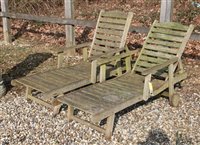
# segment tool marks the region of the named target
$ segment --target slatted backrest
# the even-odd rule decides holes
[[[171,58],[175,57],[181,58],[183,52],[187,42],[194,28],[193,24],[189,26],[185,26],[181,24],[173,22],[167,22],[159,23],[158,21],[154,21],[154,22],[148,34],[145,42],[138,58],[133,68],[132,72],[141,72],[156,65],[161,64],[170,59]]]
[[[107,11],[101,10],[97,23],[94,36],[91,47],[89,52],[89,56],[94,56],[101,55],[110,51],[110,50],[117,49],[123,49],[125,45],[126,41],[126,39],[133,15],[133,13],[132,12],[124,13],[126,12],[116,11]]]

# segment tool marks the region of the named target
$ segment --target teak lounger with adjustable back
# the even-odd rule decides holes
[[[177,106],[179,101],[179,97],[174,94],[174,85],[187,77],[187,75],[183,68],[181,60],[182,55],[187,42],[194,28],[194,25],[187,26],[177,23],[172,22],[162,23],[155,21],[152,26],[145,42],[139,56],[138,57],[131,72],[126,73],[120,76],[113,79],[81,88],[65,94],[64,96],[60,96],[56,99],[63,103],[68,105],[68,120],[75,120],[85,124],[105,134],[106,138],[110,138],[112,134],[113,127],[115,115],[118,112],[138,102],[148,100],[151,96],[155,96],[162,93],[167,90],[169,91],[168,97],[171,105],[173,106]],[[74,109],[78,109],[90,114],[91,116],[91,121],[83,120],[74,115]],[[101,127],[97,124],[106,117],[107,119],[106,128]],[[116,56],[113,56],[119,59],[120,55]],[[106,73],[101,72],[100,76],[101,75]]]
[[[54,105],[59,105],[54,101],[48,102],[48,100],[54,99],[54,97],[58,95],[83,86],[96,82],[96,68],[98,64],[94,63],[92,65],[91,61],[97,58],[101,58],[105,55],[110,54],[115,54],[115,52],[124,51],[125,49],[126,38],[131,22],[133,15],[132,11],[127,13],[119,11],[107,11],[101,10],[97,23],[92,43],[87,43],[78,45],[63,49],[64,50],[59,50],[58,55],[58,66],[61,66],[62,58],[63,54],[68,50],[73,49],[78,49],[83,48],[83,57],[85,61],[77,65],[57,69],[42,73],[40,73],[25,77],[15,80],[11,83],[14,84],[19,83],[26,86],[26,97],[35,101],[50,108],[54,109]],[[42,93],[44,97],[38,99],[36,96],[32,96],[32,90],[38,91]],[[92,74],[94,79],[90,79]],[[88,52],[88,47],[89,49],[89,55]]]

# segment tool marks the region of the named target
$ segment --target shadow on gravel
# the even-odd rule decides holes
[[[142,106],[145,105],[150,104],[148,103],[152,102],[162,96],[159,95],[151,98],[150,98],[146,101],[142,101],[132,105],[133,106],[129,106],[129,107],[125,109],[120,111],[121,112],[116,113],[115,117],[114,128],[115,130],[115,127],[120,117],[130,112],[135,109],[137,109],[137,108]]]
[[[170,145],[171,143],[170,139],[169,138],[165,132],[161,129],[155,129],[150,131],[148,137],[147,136],[146,141],[143,142],[139,142],[136,144],[141,145]],[[190,145],[195,144],[191,142],[193,141],[185,135],[182,134],[178,132],[176,132],[175,144],[178,145]]]
[[[3,73],[2,77],[4,81],[4,83],[6,87],[6,88],[8,92],[11,88],[12,87],[11,82],[13,79],[17,79],[25,76],[31,71],[45,61],[49,58],[53,56],[52,55],[51,53],[37,53],[29,55],[26,59],[9,70],[4,74]]]
[[[160,129],[155,129],[150,131],[148,136],[146,140],[147,141],[142,142],[138,142],[138,145],[170,145],[170,140],[166,133],[162,130]]]

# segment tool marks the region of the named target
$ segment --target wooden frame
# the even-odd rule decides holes
[[[106,59],[102,60],[98,58],[95,64],[101,62],[100,64],[102,68],[100,72],[101,83],[96,84],[81,88],[65,94],[65,95],[56,99],[61,102],[70,106],[70,108],[75,108],[90,114],[91,116],[91,122],[86,122],[76,117],[69,111],[68,119],[69,118],[85,124],[105,134],[107,139],[111,138],[113,128],[114,120],[115,113],[116,113],[128,107],[129,106],[139,102],[148,100],[151,97],[161,94],[169,88],[169,92],[168,94],[170,105],[174,106],[178,106],[178,100],[176,95],[174,95],[174,85],[187,77],[187,75],[183,68],[181,61],[181,57],[187,42],[195,26],[191,25],[189,27],[176,23],[158,23],[156,20],[153,24],[145,42],[141,51],[133,67],[132,72],[128,72],[130,71],[131,61],[129,61],[129,57],[132,54],[119,54],[108,59],[110,60],[114,59],[116,60],[121,59],[125,56],[126,63],[127,67],[127,73],[113,79],[105,81],[105,64],[103,63]],[[100,127],[95,124],[105,118],[107,118],[107,125],[106,130],[102,130]]]
[[[113,55],[122,53],[125,57],[131,52],[127,52],[125,47],[126,37],[127,36],[133,14],[130,11],[129,13],[118,11],[106,11],[102,10],[99,16],[95,33],[92,43],[91,42],[78,45],[74,46],[66,47],[58,50],[58,69],[36,74],[22,78],[12,81],[12,84],[17,83],[21,84],[26,86],[27,90],[26,97],[55,111],[55,115],[57,111],[58,112],[60,104],[57,101],[55,104],[55,98],[58,96],[75,89],[101,81],[102,82],[107,78],[115,75],[116,71],[113,67],[111,72],[108,74],[104,73],[106,70],[106,65],[109,63],[116,63],[116,59],[108,59]],[[83,49],[83,56],[84,62],[73,66],[63,67],[63,58],[65,54],[72,50],[76,50],[77,49]],[[32,96],[30,89],[43,93],[44,97],[40,99],[35,96]],[[100,69],[101,76],[99,78],[98,69]],[[120,70],[118,70],[118,74],[121,74]],[[98,63],[94,62],[98,59]],[[117,61],[121,61],[119,58]],[[87,51],[89,47],[89,52]]]

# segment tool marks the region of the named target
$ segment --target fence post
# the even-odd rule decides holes
[[[3,28],[4,40],[6,43],[11,43],[12,39],[11,40],[10,30],[11,32],[10,27],[10,23],[8,18],[4,17],[2,19],[3,24]],[[8,12],[8,0],[1,0],[1,8],[2,12],[6,12],[4,13]]]
[[[75,39],[74,34],[75,36],[74,31],[74,27],[70,25],[66,25],[65,27],[66,35],[66,46],[70,46],[75,44]],[[65,18],[74,18],[74,0],[64,0],[65,10]],[[70,50],[68,54],[69,55],[73,55],[75,54],[75,50]]]
[[[160,17],[160,22],[170,22],[172,19],[173,14],[173,10],[174,0],[161,0],[161,4]]]

